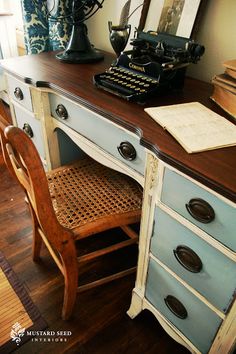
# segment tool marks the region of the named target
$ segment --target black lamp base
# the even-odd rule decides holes
[[[67,63],[90,63],[102,60],[104,57],[104,55],[92,46],[87,35],[87,26],[83,23],[75,23],[72,28],[71,36],[68,45],[64,51],[56,55],[56,58],[61,61]]]
[[[66,63],[89,63],[96,62],[102,60],[103,60],[104,56],[102,53],[95,49],[91,49],[91,50],[83,52],[75,51],[68,51],[66,50],[62,52],[57,54],[56,57],[59,60]]]

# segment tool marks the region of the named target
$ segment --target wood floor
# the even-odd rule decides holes
[[[83,293],[78,297],[73,318],[69,321],[62,321],[60,317],[61,313],[63,290],[63,279],[47,251],[43,249],[41,263],[33,263],[31,256],[31,240],[32,230],[30,217],[27,206],[24,200],[24,195],[17,183],[13,180],[6,169],[0,151],[0,247],[14,270],[27,289],[32,299],[48,324],[47,331],[70,331],[71,335],[64,342],[35,342],[29,341],[16,351],[16,353],[43,353],[51,354],[58,353],[101,354],[122,354],[126,353],[133,354],[172,354],[189,353],[186,349],[177,343],[168,336],[151,313],[144,311],[133,320],[128,317],[126,312],[129,307],[135,276],[130,276],[101,287]],[[127,256],[118,254],[114,258],[121,263]],[[3,109],[0,103],[0,113],[7,115],[7,108]]]

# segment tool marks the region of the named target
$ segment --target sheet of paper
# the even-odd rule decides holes
[[[210,110],[198,102],[192,102],[190,103],[157,107],[146,108],[145,111],[158,123],[165,129],[167,129],[173,136],[185,149],[188,153],[203,151],[228,146],[236,145],[236,126],[232,123],[228,121],[223,117]]]

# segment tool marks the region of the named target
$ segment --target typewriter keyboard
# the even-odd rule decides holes
[[[95,75],[94,80],[96,85],[106,90],[129,100],[133,100],[138,101],[146,98],[148,94],[155,90],[158,87],[159,81],[149,76],[144,75],[138,72],[133,71],[122,67],[117,67],[113,66],[115,67],[110,67],[107,71],[101,74]]]

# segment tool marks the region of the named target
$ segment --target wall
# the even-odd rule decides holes
[[[25,53],[24,37],[23,32],[23,23],[21,9],[21,0],[0,0],[0,10],[9,12],[13,14],[12,19],[11,31],[14,31],[14,39],[12,33],[12,38],[10,42],[9,41],[9,46],[15,46],[15,41],[17,44],[17,50],[14,54],[14,56],[17,55],[24,55]],[[2,29],[0,32],[2,37],[4,36]],[[9,33],[8,36],[9,38]]]
[[[120,16],[121,10],[127,0],[105,0],[103,4],[103,8],[98,11],[93,17],[86,22],[89,30],[89,36],[90,40],[96,47],[104,50],[109,52],[113,52],[109,39],[108,21],[112,21],[112,25],[118,25]],[[132,32],[130,38],[133,38],[135,27],[137,27],[139,23],[139,19],[141,14],[141,7],[131,17],[129,23],[132,27]],[[142,4],[143,0],[132,0],[131,3],[130,14],[138,5]]]
[[[236,14],[236,0],[206,0],[207,4],[202,18],[200,27],[196,39],[197,43],[204,45],[206,49],[205,53],[198,64],[192,64],[188,69],[188,75],[206,81],[210,81],[213,75],[223,72],[222,61],[236,58],[236,22],[235,18]],[[108,20],[112,20],[114,24],[118,22],[121,9],[126,0],[105,0],[103,9],[99,10],[96,15],[87,22],[89,30],[89,36],[92,43],[98,48],[111,52],[113,51],[109,42],[108,24]],[[130,22],[133,28],[138,25],[138,17],[141,13],[137,11],[131,18]],[[132,0],[132,9],[143,2],[138,0]]]
[[[236,59],[236,0],[207,0],[207,4],[196,39],[199,43],[204,45],[206,49],[205,53],[200,62],[196,65],[191,65],[188,70],[188,75],[206,81],[210,81],[213,76],[224,71],[222,64],[225,60]]]

